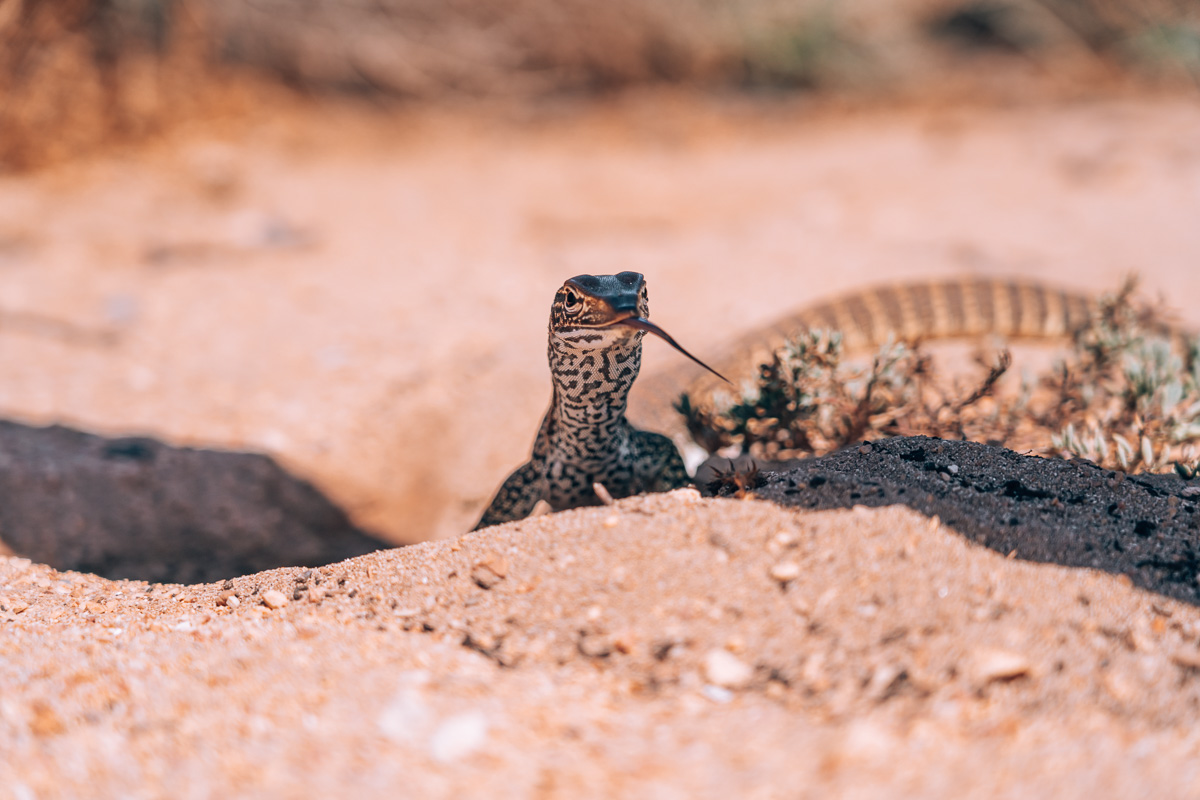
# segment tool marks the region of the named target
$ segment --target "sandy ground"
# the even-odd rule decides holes
[[[701,500],[688,491],[536,519],[460,537],[502,476],[523,459],[547,399],[543,331],[552,290],[569,274],[635,269],[648,274],[654,318],[699,355],[811,298],[876,280],[969,273],[1031,275],[1086,289],[1109,288],[1134,268],[1193,324],[1199,322],[1200,108],[1193,98],[1122,99],[997,109],[843,112],[646,97],[614,107],[519,121],[462,113],[398,118],[345,109],[282,108],[265,123],[206,127],[148,150],[0,183],[0,413],[19,420],[67,422],[104,433],[152,433],[172,442],[265,450],[326,491],[362,524],[395,540],[444,539],[307,571],[293,568],[189,587],[111,582],[0,556],[0,797],[334,796],[971,797],[1191,796],[1200,793],[1200,611],[1104,573],[1008,560],[905,508],[807,513],[755,501]],[[651,342],[646,372],[668,369],[676,356]],[[661,408],[663,397],[643,397],[637,413]]]
[[[458,539],[387,551],[311,571],[279,570],[210,586],[149,586],[52,571],[13,558],[3,564],[5,618],[0,679],[9,688],[0,702],[0,784],[10,797],[301,796],[723,797],[892,796],[955,797],[1184,797],[1200,792],[1200,738],[1193,725],[1200,702],[1200,609],[1133,589],[1112,575],[1007,560],[904,508],[797,514],[757,501],[709,500],[684,491],[495,528]],[[288,605],[272,610],[263,604],[272,590]]]

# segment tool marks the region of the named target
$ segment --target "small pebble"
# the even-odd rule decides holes
[[[504,575],[500,572],[489,562],[476,564],[473,568],[470,575],[471,579],[482,589],[489,590],[504,579]]]
[[[800,577],[801,573],[801,568],[799,564],[793,561],[786,561],[778,563],[771,567],[769,573],[771,578],[781,583],[785,584]]]
[[[712,685],[705,685],[701,692],[710,700],[715,703],[724,704],[730,702],[733,697],[733,693],[728,689]]]
[[[883,699],[904,672],[902,668],[891,664],[886,664],[875,669],[865,688],[865,692],[868,697],[877,700]]]
[[[615,649],[611,638],[604,635],[589,635],[580,639],[578,643],[577,648],[581,654],[589,658],[606,658],[610,656]]]
[[[1138,685],[1127,676],[1109,669],[1101,678],[1101,685],[1113,698],[1120,702],[1125,703],[1133,701],[1137,696]]]
[[[377,720],[377,725],[384,736],[394,742],[407,745],[425,741],[434,716],[421,691],[424,684],[421,671],[408,671],[401,674],[402,688],[390,702],[385,705]]]
[[[975,675],[979,683],[1010,680],[1028,675],[1031,670],[1031,665],[1026,657],[1020,654],[1001,650],[985,650],[976,655],[974,667]]]
[[[1195,497],[1200,497],[1200,486],[1189,486],[1182,489],[1181,494],[1184,497],[1190,498]]]
[[[743,661],[727,651],[722,649],[711,650],[706,656],[704,663],[704,674],[707,682],[715,686],[727,689],[737,689],[744,688],[753,677],[754,669]]]
[[[487,718],[480,712],[469,712],[448,718],[437,727],[432,736],[430,743],[431,754],[435,760],[444,763],[456,761],[471,755],[486,743],[488,728]]]
[[[865,618],[871,619],[878,615],[880,608],[879,606],[873,603],[859,604],[855,608],[856,613]]]
[[[289,602],[287,597],[280,591],[271,589],[261,593],[262,603],[271,609],[277,609],[286,606]]]
[[[686,503],[694,503],[700,500],[702,497],[701,493],[692,486],[673,490],[667,494],[674,498]]]

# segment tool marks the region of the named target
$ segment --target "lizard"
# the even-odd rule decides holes
[[[670,335],[649,320],[648,292],[643,274],[627,271],[614,275],[580,275],[569,279],[557,290],[550,310],[547,353],[552,381],[552,399],[537,434],[530,459],[507,477],[477,524],[475,530],[528,516],[541,499],[555,511],[603,503],[607,497],[621,498],[645,492],[665,491],[690,485],[690,478],[675,444],[667,436],[634,428],[625,417],[629,391],[640,371],[643,337],[651,332],[706,369],[711,369],[677,343]]]
[[[613,276],[580,276],[567,281],[556,296],[551,315],[549,355],[555,395],[535,442],[533,457],[507,479],[477,527],[527,516],[539,499],[546,499],[553,510],[601,503],[590,482],[602,483],[615,498],[690,485],[678,450],[669,437],[634,428],[625,420],[628,392],[639,371],[643,331],[654,331],[707,371],[691,378],[675,373],[651,377],[651,393],[662,398],[682,383],[693,406],[711,406],[726,374],[745,380],[780,347],[806,329],[820,328],[840,331],[846,351],[859,351],[882,344],[890,335],[900,341],[965,338],[995,335],[1008,339],[1067,340],[1087,326],[1099,309],[1096,298],[1029,280],[973,278],[886,285],[862,290],[804,308],[743,336],[729,346],[713,368],[690,355],[658,328],[638,328],[635,320],[648,324],[644,278],[636,272]],[[659,428],[680,430],[679,418],[668,419],[669,403],[658,402],[645,410]],[[599,364],[623,364],[622,370],[596,383]],[[1182,333],[1173,326],[1154,324],[1154,331],[1179,342]],[[586,433],[581,422],[587,418],[596,420]],[[580,387],[589,380],[595,387],[581,394]],[[638,285],[636,309],[629,293]]]

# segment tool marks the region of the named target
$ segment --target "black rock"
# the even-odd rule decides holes
[[[108,577],[168,582],[208,582],[278,567],[325,564],[380,549],[389,545],[352,525],[345,513],[309,483],[292,475],[266,455],[175,447],[151,438],[107,438],[59,426],[41,428],[0,420],[0,539],[20,555],[62,569],[92,572]]]

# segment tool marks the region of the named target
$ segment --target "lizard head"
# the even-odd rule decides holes
[[[603,346],[625,340],[639,332],[649,332],[661,338],[682,354],[724,380],[725,378],[687,351],[662,329],[648,319],[648,294],[643,274],[627,271],[612,275],[579,275],[567,280],[555,295],[550,321],[550,333],[567,342],[588,342],[593,348],[598,340]]]
[[[644,276],[635,272],[623,272],[616,275],[581,275],[568,279],[555,295],[551,316],[551,330],[564,332],[573,330],[610,328],[628,318],[648,317],[648,295]]]

